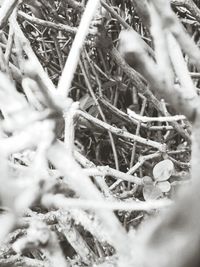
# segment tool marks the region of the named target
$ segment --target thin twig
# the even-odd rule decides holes
[[[160,151],[165,151],[165,145],[151,140],[148,140],[144,138],[134,135],[128,132],[118,128],[112,126],[96,118],[95,118],[88,114],[81,111],[77,111],[76,115],[78,116],[79,115],[92,122],[98,125],[107,130],[111,131],[112,133],[122,137],[127,138],[133,141],[136,141],[143,144],[154,147]]]
[[[90,23],[99,5],[100,0],[89,0],[86,7],[84,12],[76,35],[66,62],[61,76],[58,84],[58,88],[57,89],[59,93],[65,97],[67,96],[72,82],[75,71],[77,67],[81,50],[84,43],[85,37],[87,36]]]
[[[127,112],[130,117],[139,121],[144,122],[142,123],[153,122],[170,122],[174,121],[185,120],[186,118],[185,116],[181,115],[170,116],[162,117],[152,117],[142,116],[129,109],[128,108]]]
[[[61,195],[52,195],[48,194],[50,195],[45,195],[42,200],[42,202],[45,206],[50,207],[52,206],[66,209],[70,207],[87,209],[100,210],[98,209],[109,210],[116,210],[137,211],[149,211],[155,209],[161,209],[170,206],[172,203],[172,201],[166,199],[164,200],[160,200],[144,202],[138,201],[139,202],[134,201],[126,202],[121,202],[101,201],[73,199],[68,199],[64,197]]]

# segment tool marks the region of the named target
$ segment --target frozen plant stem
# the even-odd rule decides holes
[[[8,19],[12,13],[14,9],[17,5],[19,1],[20,0],[12,0],[8,1],[3,1],[3,4],[0,9],[0,29],[1,29],[5,26],[6,26]]]
[[[103,200],[99,201],[80,199],[66,198],[59,194],[55,195],[50,194],[46,194],[42,199],[43,206],[44,205],[48,207],[62,207],[63,209],[67,209],[71,207],[86,209],[97,210],[114,210],[139,211],[143,210],[144,211],[148,211],[154,209],[158,209],[165,208],[171,205],[172,201],[166,199],[150,201],[146,202],[138,201],[123,202],[111,201],[105,201]]]
[[[99,4],[100,0],[89,0],[85,9],[85,11],[83,15],[76,35],[73,43],[67,60],[58,84],[58,91],[62,96],[66,97],[68,94],[73,78],[79,59],[80,53],[84,43],[85,38],[87,35],[89,28],[90,23],[94,15]]]

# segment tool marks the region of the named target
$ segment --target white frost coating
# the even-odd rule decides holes
[[[195,89],[191,78],[186,64],[182,54],[181,49],[173,35],[169,33],[167,36],[168,45],[170,57],[177,76],[180,82],[182,89],[181,91],[183,95],[186,99],[192,99],[197,96],[196,90]]]

